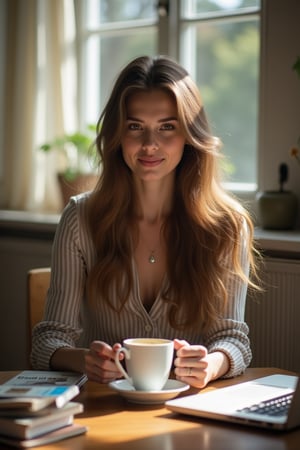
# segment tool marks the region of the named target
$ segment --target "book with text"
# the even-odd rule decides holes
[[[48,385],[65,386],[76,385],[80,388],[87,380],[87,376],[84,374],[75,372],[57,371],[47,371],[29,370],[25,370],[8,380],[5,384],[14,385],[20,385],[24,386],[26,385],[43,386]]]

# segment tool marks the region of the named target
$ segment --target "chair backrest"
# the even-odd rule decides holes
[[[45,268],[38,268],[29,270],[27,274],[27,299],[28,313],[29,335],[31,341],[32,330],[35,324],[42,320],[47,293],[50,283],[51,268],[47,267]]]

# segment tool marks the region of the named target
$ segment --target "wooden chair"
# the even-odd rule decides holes
[[[28,315],[29,333],[30,343],[31,341],[32,330],[35,324],[41,321],[43,315],[45,302],[47,293],[50,283],[50,279],[51,269],[48,267],[44,268],[38,268],[29,270],[27,274],[27,297]]]

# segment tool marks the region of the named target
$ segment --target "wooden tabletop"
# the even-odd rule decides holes
[[[86,425],[88,429],[87,434],[42,447],[36,447],[36,449],[55,450],[63,449],[74,450],[193,450],[293,450],[300,448],[300,428],[296,430],[282,433],[254,429],[237,425],[225,424],[202,419],[175,414],[166,409],[163,405],[141,405],[130,403],[106,385],[89,382],[82,389],[80,394],[75,400],[83,403],[85,408],[84,413],[75,417],[75,422]],[[246,371],[242,376],[229,380],[219,380],[211,384],[201,392],[275,373],[290,373],[282,370],[269,368],[257,369],[252,368]],[[0,384],[16,373],[0,372]],[[180,395],[185,395],[199,392],[193,388]],[[1,446],[1,450],[10,450],[12,448]]]

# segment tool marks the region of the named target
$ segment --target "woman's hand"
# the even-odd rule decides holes
[[[209,377],[208,362],[208,356],[206,347],[199,345],[190,345],[187,341],[175,339],[174,342],[174,348],[176,351],[176,357],[174,361],[176,379],[197,388],[203,388],[210,381]]]
[[[194,387],[199,388],[204,388],[207,384],[207,383],[220,377],[228,371],[230,367],[229,359],[225,353],[218,351],[208,354],[206,347],[199,345],[190,345],[187,341],[175,339],[174,342],[174,348],[176,351],[176,357],[174,361],[176,379],[177,379]]]
[[[115,357],[116,350],[121,347],[121,344],[116,344],[112,347],[106,343],[101,341],[93,341],[90,345],[89,351],[85,355],[85,372],[89,380],[94,381],[101,383],[108,383],[118,378],[122,378],[122,374],[119,371],[114,361]],[[122,359],[124,355],[120,354],[120,359]]]

